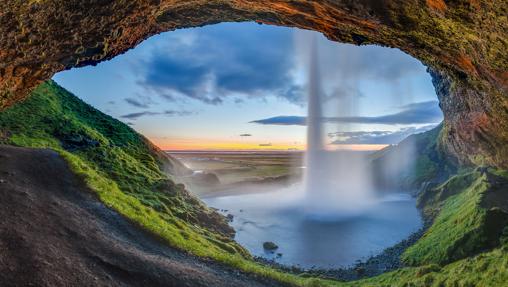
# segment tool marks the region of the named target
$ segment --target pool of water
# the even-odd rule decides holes
[[[310,217],[303,211],[301,198],[293,187],[270,192],[216,197],[203,199],[210,206],[216,208],[227,214],[232,214],[234,218],[231,224],[237,232],[235,239],[254,255],[272,259],[282,264],[299,266],[303,268],[334,268],[350,266],[357,261],[379,253],[384,249],[391,246],[404,239],[421,227],[422,223],[419,213],[415,206],[415,200],[407,194],[392,194],[378,197],[372,205],[358,213],[344,216],[320,218]],[[263,244],[267,240],[275,243],[280,247],[272,252],[263,249]]]

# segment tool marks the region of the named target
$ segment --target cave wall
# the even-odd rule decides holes
[[[51,0],[3,0],[0,4],[0,110],[28,97],[30,90],[59,71],[76,67],[95,64],[107,60],[132,48],[151,35],[180,28],[197,26],[228,21],[256,21],[260,23],[304,28],[321,32],[331,40],[361,45],[372,44],[398,48],[419,59],[429,67],[445,118],[441,142],[450,157],[464,164],[482,164],[508,168],[508,36],[508,0],[320,0],[316,1],[248,0]]]

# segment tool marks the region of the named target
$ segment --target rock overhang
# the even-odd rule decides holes
[[[451,157],[464,164],[490,165],[504,168],[508,167],[508,73],[508,19],[508,6],[504,0],[483,1],[473,0],[382,0],[294,1],[282,0],[179,1],[161,0],[43,0],[27,1],[5,0],[0,5],[0,109],[5,108],[27,97],[33,88],[59,71],[76,67],[91,65],[110,59],[134,47],[145,39],[155,34],[180,28],[201,26],[220,22],[253,21],[266,24],[287,26],[318,31],[333,41],[362,45],[373,44],[397,48],[420,60],[429,67],[445,118],[441,139],[442,146]]]

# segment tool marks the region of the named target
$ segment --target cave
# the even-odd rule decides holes
[[[371,44],[397,48],[418,59],[428,66],[445,116],[443,133],[441,139],[451,158],[461,163],[508,167],[507,129],[508,103],[506,96],[508,89],[507,59],[506,55],[507,7],[503,0],[483,2],[477,1],[446,1],[440,0],[410,1],[199,1],[174,3],[170,1],[66,1],[50,0],[21,3],[8,0],[1,4],[0,77],[0,107],[4,108],[27,97],[29,91],[58,71],[105,61],[135,46],[150,36],[164,31],[230,21],[255,21],[261,24],[289,26],[321,32],[330,40],[360,45]]]
[[[97,64],[111,59],[131,49],[153,35],[182,28],[197,27],[216,23],[253,21],[261,25],[277,25],[317,31],[333,41],[358,45],[377,45],[399,49],[424,63],[428,69],[445,118],[438,136],[438,145],[445,153],[447,161],[462,167],[477,167],[475,172],[484,177],[488,168],[508,169],[508,57],[505,53],[508,49],[508,8],[504,0],[481,1],[473,0],[391,0],[289,1],[267,0],[258,1],[242,0],[221,1],[113,0],[52,0],[18,1],[8,0],[0,4],[0,114],[18,103],[29,100],[29,94],[40,92],[40,85],[46,85],[41,89],[57,89],[50,84],[41,84],[60,71]],[[493,248],[499,245],[498,234],[507,217],[497,206],[506,209],[505,199],[498,192],[484,200],[489,208],[488,216],[497,226],[486,225],[485,230],[496,229],[496,237],[485,244]],[[202,208],[183,192],[184,187],[165,180],[156,187],[183,195],[184,201],[196,205],[198,221],[209,220],[219,222],[215,231],[227,238],[231,232],[214,213],[206,214],[198,210]],[[486,181],[498,191],[506,191],[506,185],[495,176],[486,175]],[[427,265],[417,270],[417,277],[442,270],[440,266]],[[455,185],[442,187],[440,196],[447,197]],[[93,260],[109,268],[115,264],[102,260],[100,254]],[[424,205],[434,199],[423,198],[419,204]],[[188,218],[189,223],[198,224],[195,218]],[[42,158],[50,156],[42,153],[37,155]],[[460,208],[462,201],[458,200],[455,204]],[[150,151],[158,149],[148,144]],[[117,275],[126,270],[115,270]],[[460,179],[472,185],[469,179]],[[420,262],[412,265],[421,266]]]

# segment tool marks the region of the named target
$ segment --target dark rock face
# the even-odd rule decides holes
[[[247,275],[232,268],[176,250],[144,231],[98,201],[96,197],[83,181],[70,170],[65,160],[52,150],[22,148],[0,145],[0,219],[0,286],[161,286],[170,287],[193,286],[209,287],[266,286],[281,286],[277,282]]]
[[[321,1],[243,0],[217,1],[207,0],[185,1],[153,0],[49,0],[25,1],[5,0],[0,3],[0,109],[23,99],[31,89],[57,72],[74,67],[95,64],[124,52],[154,34],[179,28],[197,26],[228,21],[257,21],[261,23],[296,27],[320,31],[333,41],[357,44],[376,44],[397,48],[419,59],[435,71],[434,81],[445,117],[442,141],[446,150],[464,164],[484,164],[508,168],[508,53],[508,22],[506,18],[508,7],[505,0],[478,1],[474,0],[352,0]]]
[[[269,251],[273,251],[277,249],[278,249],[278,244],[277,246],[274,242],[268,241],[263,243],[263,247],[264,249]]]
[[[62,142],[62,146],[67,150],[71,151],[83,149],[96,147],[100,145],[98,141],[91,139],[83,135],[79,134],[73,134],[66,137],[65,137],[61,140]]]

